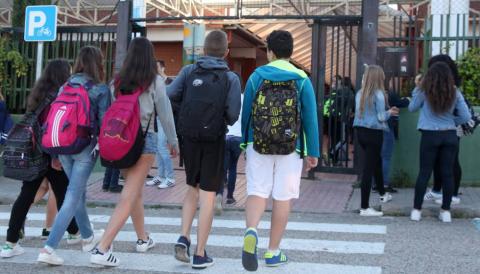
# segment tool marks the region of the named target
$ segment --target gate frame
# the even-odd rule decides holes
[[[322,154],[323,138],[323,110],[323,106],[324,92],[319,91],[324,88],[325,78],[326,42],[326,26],[339,25],[339,26],[358,25],[360,30],[358,34],[357,71],[357,77],[356,86],[359,87],[364,70],[363,64],[376,64],[378,28],[379,0],[362,0],[362,16],[336,15],[312,15],[256,16],[246,16],[242,18],[249,19],[310,19],[314,21],[312,25],[312,43],[311,70],[312,82],[316,95],[319,132],[319,142]],[[160,17],[140,18],[132,19],[132,0],[120,1],[118,8],[117,41],[115,65],[115,69],[119,69],[126,55],[128,44],[131,38],[132,23],[139,22],[165,21],[180,20],[199,20],[201,19],[222,20],[240,19],[241,14],[237,12],[237,16],[188,16],[174,17],[170,16]],[[354,164],[354,168],[342,168],[322,167],[320,163],[316,168],[311,170],[307,176],[311,179],[315,179],[315,172],[322,172],[356,174],[359,166],[358,157],[358,145],[355,144]],[[241,10],[240,5],[236,9]],[[321,156],[318,163],[322,160]]]

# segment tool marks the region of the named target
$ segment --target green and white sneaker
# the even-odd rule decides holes
[[[68,234],[67,237],[67,244],[72,245],[78,244],[81,243],[82,240],[81,235],[82,234],[79,233],[75,234]]]
[[[16,244],[9,243],[7,242],[2,248],[1,252],[0,253],[0,257],[5,258],[9,258],[23,254],[25,251],[18,243]]]
[[[276,252],[267,251],[264,256],[265,260],[266,266],[273,267],[282,265],[287,263],[288,262],[288,258],[287,257],[282,251],[279,250]]]

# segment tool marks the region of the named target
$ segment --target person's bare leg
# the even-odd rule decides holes
[[[197,243],[196,254],[200,256],[204,256],[205,247],[208,239],[212,224],[214,211],[216,193],[207,191],[200,190],[199,193],[200,208],[199,213],[198,224],[197,239]]]
[[[131,216],[134,228],[136,232],[137,236],[138,239],[147,240],[148,237],[145,230],[145,225],[143,197],[143,183],[142,188],[142,190],[134,203],[130,216]]]
[[[110,219],[104,234],[97,247],[103,252],[107,251],[111,245],[114,239],[126,222],[131,213],[137,199],[140,195],[140,193],[143,189],[145,179],[154,161],[154,155],[149,155],[143,154],[134,166],[126,171],[126,179],[124,188],[121,194],[120,199]]]
[[[267,200],[261,197],[251,195],[247,197],[245,212],[246,216],[246,224],[247,228],[257,228],[263,214],[265,210],[267,202]]]
[[[58,211],[57,209],[56,198],[50,186],[50,188],[48,192],[49,194],[47,204],[46,218],[46,222],[45,227],[48,228],[52,227],[57,213]]]
[[[39,202],[39,201],[43,199],[43,198],[49,190],[49,183],[47,179],[44,179],[41,184],[35,196],[34,201],[33,203],[35,204]]]
[[[279,249],[279,246],[285,230],[287,225],[290,211],[290,204],[291,206],[290,200],[284,201],[273,200],[270,235],[269,250],[275,250]]]
[[[189,187],[185,196],[182,208],[182,221],[181,225],[182,229],[182,236],[185,236],[190,242],[190,237],[193,220],[195,216],[197,210],[199,197],[199,191],[198,187],[187,186]]]

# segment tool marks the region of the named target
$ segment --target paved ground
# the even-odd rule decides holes
[[[398,189],[398,193],[393,194],[393,200],[386,204],[380,204],[378,193],[372,193],[370,199],[370,205],[373,207],[382,209],[385,214],[393,216],[409,216],[413,206],[414,189],[410,188],[406,189]],[[458,205],[452,205],[452,213],[454,218],[471,218],[480,217],[480,188],[474,188],[469,187],[465,188],[461,188],[460,193],[461,203]],[[439,211],[440,205],[437,204],[431,201],[425,201],[423,205],[422,214],[424,216],[437,216]],[[360,204],[360,189],[354,189],[352,196],[348,203],[347,208],[346,206],[347,211],[358,211]]]
[[[309,273],[368,274],[391,273],[460,273],[469,274],[480,273],[479,249],[480,241],[480,233],[470,219],[455,220],[450,224],[443,224],[433,218],[427,218],[418,223],[410,221],[404,217],[362,218],[353,213],[334,214],[320,214],[296,213],[291,215],[289,227],[282,243],[282,248],[289,257],[290,261],[288,265],[273,269],[268,269],[261,263],[258,273]],[[44,216],[42,207],[34,207],[28,217],[26,233],[28,237],[20,244],[28,250],[24,255],[9,259],[0,259],[0,273],[166,273],[246,273],[242,270],[240,259],[244,221],[242,212],[234,211],[226,212],[223,216],[216,218],[207,249],[216,262],[215,266],[204,271],[193,271],[189,266],[176,262],[172,257],[173,244],[178,236],[181,212],[177,209],[147,209],[146,225],[157,245],[148,254],[139,254],[133,251],[136,237],[131,224],[127,224],[116,238],[114,250],[122,262],[121,268],[96,268],[89,264],[89,255],[81,252],[79,246],[69,246],[63,242],[58,253],[66,259],[66,266],[56,267],[48,267],[34,262],[43,243],[37,236],[41,232]],[[89,208],[90,218],[97,228],[104,228],[113,209],[107,208]],[[263,254],[268,240],[269,214],[267,213],[260,227],[260,238],[259,253]],[[0,206],[0,237],[4,237],[9,216],[10,206]]]

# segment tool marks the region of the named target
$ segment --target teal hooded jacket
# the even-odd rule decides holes
[[[250,144],[253,143],[253,131],[251,123],[247,125],[252,110],[252,106],[256,93],[264,80],[277,81],[288,81],[295,80],[297,85],[301,115],[301,120],[302,124],[305,148],[304,149],[305,155],[313,157],[320,157],[318,125],[316,100],[312,84],[305,72],[297,68],[286,60],[277,60],[260,67],[255,70],[249,78],[246,84],[245,89],[242,113],[241,119],[242,123],[242,148],[246,149],[244,143]],[[297,152],[300,153],[301,144],[300,140],[297,140]],[[245,140],[245,134],[248,127],[248,140]]]

